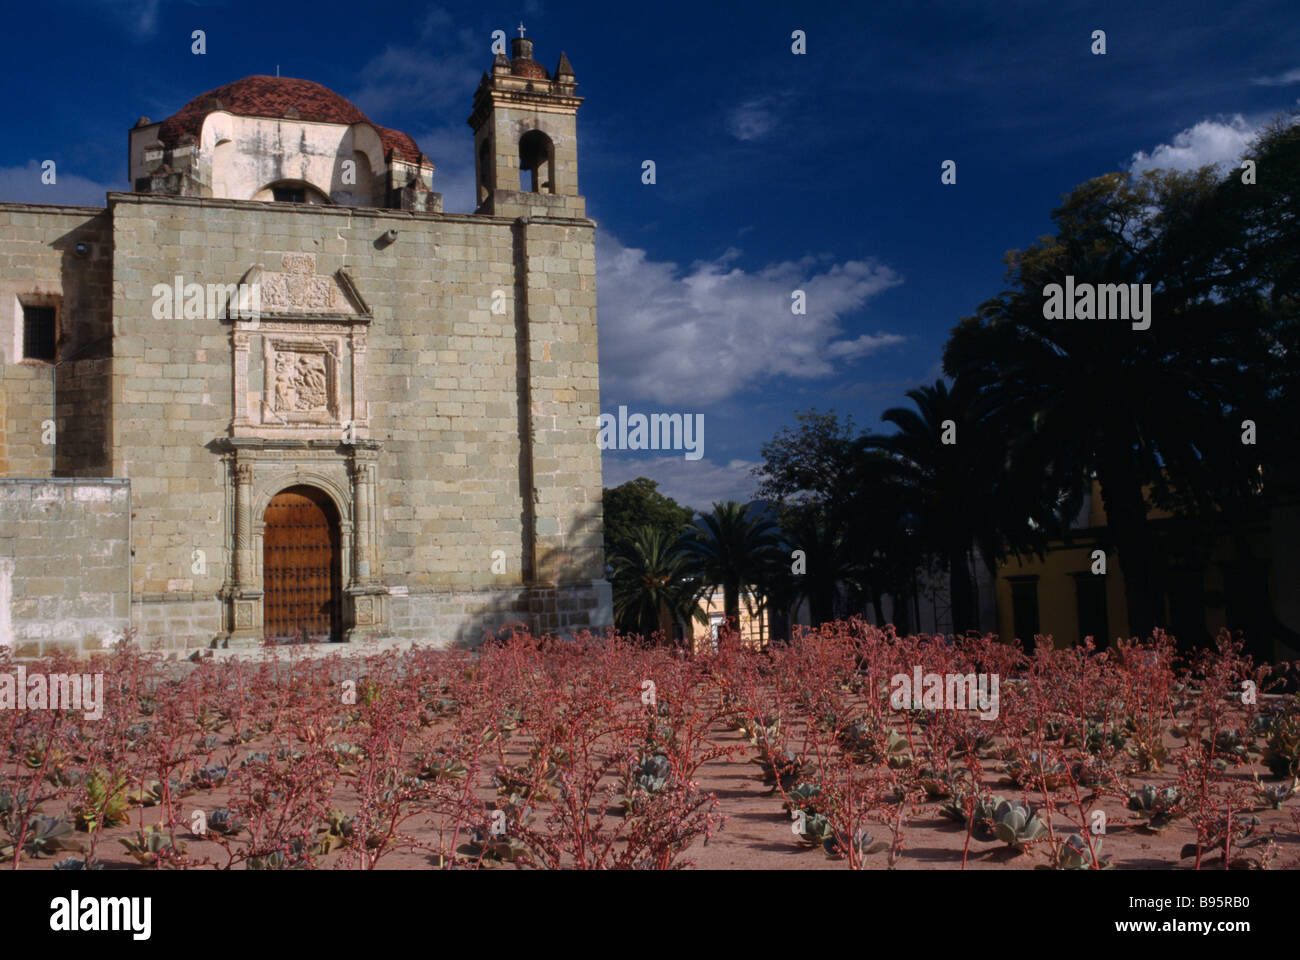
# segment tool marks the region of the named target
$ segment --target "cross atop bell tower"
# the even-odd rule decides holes
[[[585,199],[579,194],[576,134],[576,113],[583,100],[575,95],[577,82],[567,57],[563,52],[552,74],[533,58],[533,40],[526,37],[522,21],[518,28],[520,36],[511,40],[511,57],[497,53],[490,72],[484,74],[475,95],[474,108],[468,122],[474,132],[476,157],[477,213],[500,216],[549,215],[559,217],[585,217]]]

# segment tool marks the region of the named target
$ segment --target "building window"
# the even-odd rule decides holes
[[[56,308],[52,306],[41,306],[23,305],[23,334],[22,359],[54,362],[56,358]]]
[[[306,193],[304,189],[300,187],[272,187],[273,202],[306,203]]]
[[[722,627],[725,622],[725,616],[721,614],[713,614],[709,616],[710,630],[710,637],[713,643],[714,650],[716,648]]]
[[[1094,575],[1090,572],[1074,574],[1076,593],[1078,638],[1080,642],[1087,636],[1093,637],[1097,648],[1102,649],[1108,645],[1109,639],[1106,580],[1104,576]]]
[[[1032,641],[1039,632],[1039,611],[1037,587],[1038,576],[1011,578],[1013,629],[1015,638],[1025,642]]]

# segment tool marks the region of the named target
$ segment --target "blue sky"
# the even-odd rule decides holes
[[[0,199],[102,204],[105,189],[126,189],[126,134],[139,115],[162,120],[200,92],[253,73],[314,79],[355,101],[375,122],[409,132],[437,165],[435,180],[449,210],[468,211],[472,195],[472,138],[465,121],[479,76],[490,63],[491,32],[524,22],[548,70],[566,50],[586,100],[579,116],[580,183],[599,230],[598,267],[603,410],[705,414],[705,457],[606,451],[606,485],[646,474],[693,507],[750,493],[760,445],[803,408],[837,409],[869,427],[911,387],[936,379],[943,344],[952,325],[1001,287],[1005,250],[1026,245],[1050,228],[1049,211],[1072,186],[1106,171],[1235,162],[1254,128],[1300,99],[1300,11],[1295,2],[993,3],[574,4],[532,0],[507,4],[167,2],[163,0],[54,0],[7,9],[7,134],[0,146]],[[59,183],[40,185],[39,163],[57,161]],[[807,291],[807,315],[789,310],[794,289]],[[957,184],[940,184],[940,164],[957,162]],[[190,34],[206,31],[207,55],[192,55]],[[1095,29],[1106,31],[1106,55],[1089,52]],[[806,31],[807,54],[790,52],[795,29]],[[656,184],[640,182],[646,159],[656,162]]]

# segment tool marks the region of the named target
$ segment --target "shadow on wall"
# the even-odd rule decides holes
[[[533,584],[517,583],[491,594],[469,615],[448,640],[451,647],[461,649],[477,647],[487,640],[505,638],[520,628],[539,634],[554,633],[565,635],[584,629],[602,630],[612,624],[612,612],[603,607],[597,584],[604,579],[603,535],[600,521],[602,505],[598,503],[579,512],[569,535],[571,546],[537,552],[531,563],[527,561],[522,577]],[[525,544],[524,556],[529,558],[530,552]],[[607,587],[603,602],[608,603]]]

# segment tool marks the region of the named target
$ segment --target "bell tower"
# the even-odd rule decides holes
[[[476,92],[473,111],[468,121],[475,134],[477,202],[475,213],[511,217],[538,215],[585,218],[585,202],[578,189],[576,114],[583,99],[574,95],[577,83],[566,55],[562,52],[553,75],[533,58],[533,40],[525,37],[521,23],[519,37],[511,39],[512,57],[496,54],[490,73],[484,73]]]

